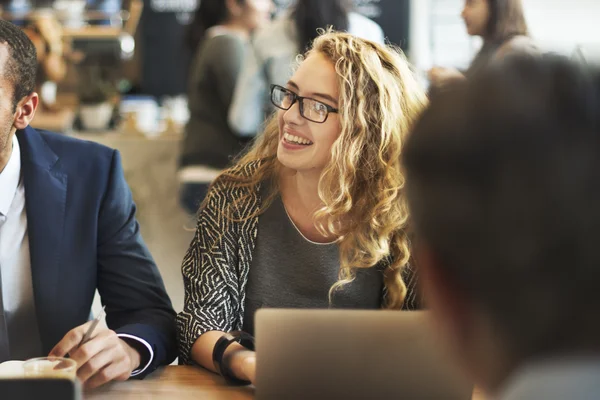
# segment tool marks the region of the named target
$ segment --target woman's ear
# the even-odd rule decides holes
[[[21,99],[17,105],[14,116],[14,126],[17,130],[21,130],[26,128],[32,121],[39,103],[39,97],[37,93],[33,91],[33,93]]]

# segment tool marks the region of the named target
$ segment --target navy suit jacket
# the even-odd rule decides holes
[[[161,365],[169,364],[177,356],[175,314],[156,265],[142,239],[135,215],[136,208],[124,176],[118,151],[97,144],[27,127],[16,134],[21,149],[22,175],[25,192],[34,298],[44,356],[61,340],[68,331],[88,321],[96,288],[106,309],[109,329],[143,338],[152,346],[154,353],[153,363],[139,377],[146,375]]]

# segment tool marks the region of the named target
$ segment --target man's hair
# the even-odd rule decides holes
[[[436,96],[416,126],[404,150],[408,197],[416,234],[432,251],[438,261],[434,267],[458,287],[470,302],[486,310],[513,357],[522,358],[563,351],[598,349],[600,333],[600,123],[600,73],[574,64],[559,56],[547,55],[539,58],[527,57],[511,58],[476,77]]]
[[[28,37],[20,28],[5,20],[0,20],[0,43],[6,43],[9,48],[9,57],[4,67],[5,71],[5,78],[12,82],[14,87],[13,100],[13,108],[24,97],[32,93],[35,89],[36,76],[38,63],[36,49],[32,42]]]

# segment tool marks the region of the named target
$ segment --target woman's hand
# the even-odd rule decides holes
[[[448,83],[456,81],[465,79],[465,76],[461,72],[454,68],[434,67],[428,71],[428,78],[432,86],[442,86]]]
[[[249,381],[253,384],[255,383],[256,373],[256,354],[254,351],[246,350],[239,350],[231,354],[229,361],[229,367],[232,373],[239,379]]]

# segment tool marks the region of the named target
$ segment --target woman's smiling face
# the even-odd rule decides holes
[[[279,130],[279,144],[277,152],[278,159],[285,167],[298,171],[320,171],[326,166],[330,159],[331,149],[341,132],[341,125],[339,119],[339,114],[330,112],[324,123],[311,122],[300,114],[300,105],[297,100],[288,110],[279,110],[278,114]],[[332,62],[321,53],[313,52],[303,61],[286,86],[291,91],[300,96],[310,98],[333,108],[338,109],[339,93],[338,76]]]

